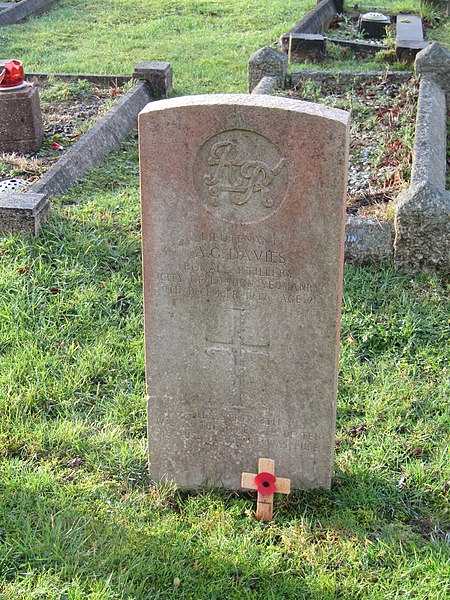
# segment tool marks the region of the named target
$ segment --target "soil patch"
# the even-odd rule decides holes
[[[337,86],[330,87],[318,85],[311,81],[301,82],[297,88],[286,91],[289,97],[326,104],[329,106],[346,110],[351,113],[351,128],[347,212],[354,215],[393,218],[393,202],[401,190],[410,183],[415,133],[415,123],[419,90],[418,82],[413,78],[406,84],[394,84],[381,76],[350,89],[341,89]]]

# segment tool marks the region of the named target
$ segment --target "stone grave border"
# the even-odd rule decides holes
[[[326,54],[326,43],[330,42],[337,45],[346,47],[366,55],[372,55],[380,51],[388,51],[389,47],[382,44],[374,44],[368,41],[335,37],[331,38],[325,35],[328,28],[334,17],[344,11],[344,0],[317,0],[317,4],[298,22],[286,33],[281,36],[280,45],[288,55],[292,53],[297,55],[300,60],[307,56],[321,60]],[[399,14],[398,17],[411,17],[402,24],[400,20],[401,30],[396,24],[396,53],[398,58],[412,63],[420,50],[428,46],[429,42],[423,39],[422,19],[416,15],[403,15]],[[450,0],[433,0],[437,6],[444,8],[444,3],[447,3],[447,15]],[[397,24],[397,17],[392,17]]]
[[[348,216],[346,221],[345,256],[347,261],[363,265],[393,259],[396,268],[410,272],[428,271],[433,272],[450,272],[450,192],[445,189],[446,155],[446,109],[450,95],[450,52],[436,42],[417,53],[414,70],[421,78],[416,123],[416,133],[413,157],[413,167],[410,187],[399,195],[396,202],[394,223],[373,218]],[[270,94],[287,83],[288,55],[267,46],[254,53],[249,60],[249,92],[255,94]],[[377,76],[387,77],[392,80],[405,81],[411,77],[411,72],[353,72],[293,71],[290,83],[295,85],[302,79],[323,83],[328,80],[350,85]]]
[[[49,7],[57,1],[55,0],[21,0],[20,2],[12,3],[11,6],[0,11],[0,26],[6,26],[15,24],[30,16],[37,16],[45,12]]]
[[[83,79],[102,85],[108,84],[119,85],[131,80],[136,80],[131,89],[73,145],[67,153],[52,166],[40,180],[33,185],[29,191],[22,193],[18,192],[2,193],[0,197],[0,235],[11,233],[24,233],[36,235],[44,222],[48,219],[50,207],[50,197],[65,192],[78,182],[86,172],[95,166],[101,165],[109,154],[120,147],[124,140],[137,126],[137,115],[149,102],[168,96],[172,90],[172,66],[167,62],[141,62],[136,67],[131,77],[108,75],[67,75],[61,76],[64,80]],[[36,81],[47,79],[48,75],[30,73],[27,78]]]

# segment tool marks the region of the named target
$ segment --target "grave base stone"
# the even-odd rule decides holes
[[[143,61],[136,65],[133,75],[133,79],[139,79],[147,81],[154,98],[167,98],[172,93],[173,87],[173,69],[169,62]]]
[[[32,192],[23,193],[17,192],[0,193],[0,235],[6,235],[13,233],[36,235],[43,224],[48,220],[50,209],[49,199],[46,195]]]
[[[409,273],[432,272],[450,273],[450,192],[439,188],[430,183],[425,181],[407,189],[399,195],[396,206],[394,258],[396,268]]]
[[[139,116],[148,425],[150,475],[156,480],[174,480],[180,487],[195,488],[207,483],[239,490],[242,473],[261,456],[270,456],[295,487],[330,487],[333,461],[345,216],[345,199],[348,153],[348,113],[311,103],[260,95],[216,95],[185,97],[150,103]]]
[[[37,88],[29,85],[21,89],[4,91],[0,91],[0,152],[10,153],[14,152],[19,153],[37,152],[41,146],[43,138],[43,125],[39,99],[39,94]]]

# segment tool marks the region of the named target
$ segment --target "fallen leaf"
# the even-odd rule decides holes
[[[52,294],[56,294],[62,291],[58,288],[56,287],[52,287],[51,286],[50,291]]]
[[[179,578],[177,577],[175,577],[173,581],[173,584],[175,588],[178,588],[180,586],[181,582]]]
[[[25,274],[31,269],[32,265],[30,264],[20,269],[19,270],[19,274],[23,275],[24,274]]]
[[[78,456],[73,459],[69,461],[68,460],[67,466],[71,468],[73,468],[77,467],[81,465],[83,461],[81,457]]]
[[[350,435],[352,435],[359,438],[365,430],[366,429],[366,425],[365,423],[361,423],[356,427],[352,427],[349,431]]]

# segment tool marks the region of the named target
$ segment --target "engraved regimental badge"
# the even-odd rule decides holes
[[[270,140],[259,134],[251,131],[236,129],[219,133],[208,140],[199,150],[194,165],[194,175],[195,187],[207,210],[226,221],[237,223],[251,223],[261,221],[273,215],[281,206],[287,189],[289,170],[288,162]]]

